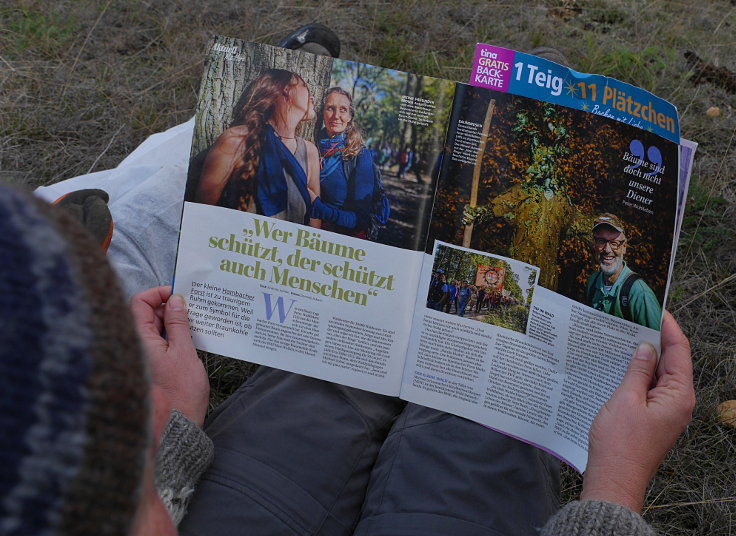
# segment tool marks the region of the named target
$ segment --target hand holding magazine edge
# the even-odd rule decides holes
[[[662,354],[658,364],[654,348],[647,343],[641,344],[634,354],[622,383],[610,399],[601,409],[594,421],[589,434],[589,456],[581,498],[604,500],[626,506],[636,512],[641,512],[645,490],[661,462],[690,421],[695,404],[690,347],[689,342],[670,313],[665,310],[662,327]]]

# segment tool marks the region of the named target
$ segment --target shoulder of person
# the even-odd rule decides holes
[[[227,129],[218,137],[213,146],[213,149],[219,152],[226,153],[233,153],[237,152],[243,142],[244,139],[247,134],[247,130],[244,130],[244,127],[235,126]]]
[[[650,294],[654,295],[654,292],[646,281],[640,276],[632,285],[632,290],[636,291],[634,293]],[[632,298],[636,298],[633,295]]]
[[[362,146],[360,150],[356,156],[356,159],[361,160],[361,161],[365,159],[366,159],[372,163],[373,160],[372,153],[367,147],[363,146]]]
[[[312,157],[319,158],[319,151],[315,144],[314,143],[310,141],[305,139],[304,141],[307,153],[308,156]]]
[[[374,173],[374,162],[372,154],[370,150],[364,146],[356,156],[355,159],[355,167],[360,168],[361,172],[372,177]]]

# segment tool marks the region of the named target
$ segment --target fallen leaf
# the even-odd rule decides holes
[[[718,409],[718,417],[722,423],[736,429],[736,400],[729,400],[719,404]]]

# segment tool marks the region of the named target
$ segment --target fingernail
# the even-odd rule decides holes
[[[184,299],[181,295],[177,294],[172,294],[167,302],[167,306],[173,311],[179,312],[185,310],[185,303]]]
[[[653,359],[656,355],[656,352],[654,348],[649,342],[644,342],[640,343],[635,352],[634,358],[646,361]]]

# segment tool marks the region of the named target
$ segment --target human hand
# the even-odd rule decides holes
[[[690,421],[695,404],[691,358],[689,342],[669,312],[664,311],[662,330],[662,353],[658,366],[655,349],[646,342],[637,348],[621,384],[593,421],[589,435],[589,455],[581,499],[604,500],[623,505],[637,513],[641,511],[646,489],[662,460]]]
[[[178,295],[171,295],[171,287],[162,286],[152,288],[137,294],[131,299],[131,308],[137,329],[148,355],[152,381],[153,385],[157,386],[164,392],[173,408],[177,409],[199,426],[203,425],[208,403],[209,391],[209,383],[205,369],[195,350],[190,334],[186,306],[182,297]],[[165,327],[166,339],[161,335]]]

